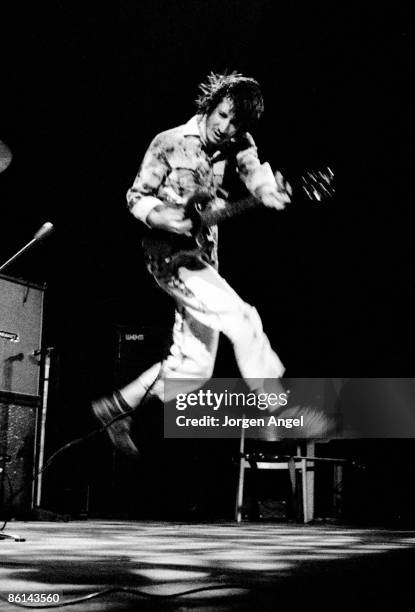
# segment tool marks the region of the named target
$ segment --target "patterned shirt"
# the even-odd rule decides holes
[[[154,138],[147,151],[133,185],[127,193],[128,206],[134,216],[145,223],[149,214],[154,207],[161,204],[179,206],[184,206],[188,197],[198,191],[208,192],[218,202],[219,207],[225,204],[218,196],[218,189],[222,186],[225,168],[231,157],[235,158],[237,171],[241,179],[251,193],[264,183],[264,176],[252,135],[246,133],[238,137],[238,141],[232,141],[222,150],[218,150],[211,154],[207,151],[205,116],[196,115],[185,124],[161,133]],[[217,268],[217,226],[204,229],[200,242],[201,251],[207,261]],[[147,258],[154,261],[150,246],[147,250]],[[275,180],[272,175],[267,180]],[[173,234],[171,240],[176,239]]]

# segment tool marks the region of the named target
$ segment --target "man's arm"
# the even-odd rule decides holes
[[[127,202],[130,212],[149,227],[181,234],[189,232],[191,228],[191,221],[183,219],[183,210],[169,208],[157,195],[159,190],[163,183],[170,168],[165,152],[168,144],[166,133],[157,135],[150,145],[145,155],[138,173],[131,188],[127,191]]]
[[[252,195],[259,200],[266,206],[271,208],[275,208],[279,210],[284,209],[286,204],[290,201],[290,196],[291,190],[289,185],[285,184],[283,177],[278,171],[275,176],[268,163],[261,164],[258,157],[257,148],[251,135],[247,133],[242,136],[240,151],[236,155],[237,166],[240,177]]]

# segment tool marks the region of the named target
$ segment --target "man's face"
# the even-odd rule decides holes
[[[208,144],[212,146],[219,147],[235,136],[238,131],[239,127],[235,120],[232,101],[228,98],[224,98],[206,118],[206,136]]]

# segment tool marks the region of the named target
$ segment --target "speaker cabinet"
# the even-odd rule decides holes
[[[37,396],[39,392],[39,360],[33,353],[40,348],[41,343],[43,304],[44,288],[30,283],[0,275],[0,391]]]
[[[161,326],[156,327],[154,326],[142,325],[144,326],[117,326],[117,351],[115,369],[115,380],[116,386],[122,386],[130,382],[151,366],[165,358],[171,343],[171,329]]]
[[[35,461],[35,445],[37,416],[40,402],[39,398],[0,391],[0,511],[15,516],[23,516],[30,511],[32,506],[34,486],[33,480]]]
[[[90,501],[90,511],[93,516],[117,518],[124,519],[137,517],[149,503],[149,494],[143,482],[143,461],[135,462],[124,456],[110,444],[107,437],[96,441],[96,454],[100,460],[95,460],[92,469],[96,470],[92,483]],[[171,330],[163,326],[154,326],[153,325],[119,325],[116,329],[116,343],[114,354],[114,377],[115,387],[119,388],[129,383],[150,367],[163,359],[170,344]],[[133,438],[141,448],[141,439],[142,433],[136,438],[133,424]],[[146,443],[149,444],[149,437],[146,433]]]
[[[33,501],[33,479],[35,460],[38,414],[40,401],[39,395],[40,373],[39,357],[36,353],[41,345],[44,287],[16,279],[0,275],[0,509],[14,516],[21,516],[30,511]]]

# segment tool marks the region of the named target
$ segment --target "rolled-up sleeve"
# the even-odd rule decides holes
[[[164,179],[170,168],[166,158],[166,140],[163,134],[158,134],[151,143],[145,155],[137,175],[132,186],[127,193],[127,204],[130,211],[135,217],[145,223],[149,213],[158,205],[163,203],[157,196],[158,191],[164,180]]]
[[[275,177],[268,162],[261,164],[253,137],[247,132],[242,139],[243,146],[238,152],[236,157],[238,172],[241,179],[251,193],[255,195],[258,190],[265,186],[276,186]]]

